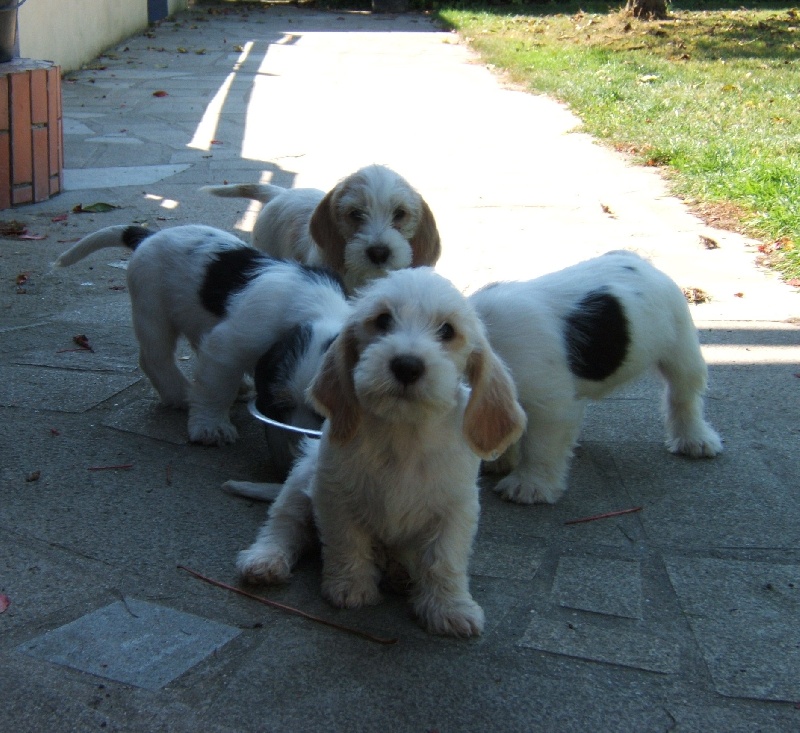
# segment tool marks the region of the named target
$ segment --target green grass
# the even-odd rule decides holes
[[[641,22],[622,15],[620,4],[563,2],[527,6],[439,9],[440,20],[454,28],[490,63],[506,71],[514,81],[564,101],[582,119],[585,131],[634,156],[641,164],[661,166],[674,190],[712,222],[741,230],[761,240],[764,258],[790,282],[800,286],[800,11],[779,3],[760,2],[748,10],[728,2],[673,2],[669,21]],[[709,10],[691,9],[698,6],[717,8]]]

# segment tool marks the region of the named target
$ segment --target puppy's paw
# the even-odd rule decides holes
[[[264,546],[256,544],[238,554],[236,565],[238,574],[243,581],[253,584],[273,584],[287,582],[291,576],[291,567],[289,559],[281,549],[273,545]]]
[[[239,385],[236,400],[239,402],[247,402],[254,398],[256,395],[255,385],[253,379],[249,375],[245,375]]]
[[[351,579],[339,577],[325,577],[322,583],[322,594],[333,606],[341,608],[357,608],[376,604],[382,599],[376,580],[371,577],[367,578]]]
[[[674,454],[680,454],[695,458],[714,457],[720,453],[723,449],[721,437],[711,427],[706,425],[694,435],[685,435],[672,438],[667,441],[667,446],[670,452]]]
[[[470,597],[461,600],[442,603],[437,603],[429,599],[418,603],[415,610],[422,626],[430,633],[466,638],[480,635],[484,628],[485,619],[483,609]]]
[[[514,503],[525,504],[555,504],[565,491],[566,487],[547,483],[541,480],[513,473],[496,483],[494,489],[503,498]]]
[[[238,437],[238,432],[234,425],[228,421],[225,421],[213,424],[203,420],[192,420],[190,417],[188,428],[190,442],[204,445],[217,446],[234,443]]]

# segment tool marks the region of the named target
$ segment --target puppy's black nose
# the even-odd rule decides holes
[[[391,253],[389,247],[385,245],[374,245],[366,248],[366,254],[371,262],[376,265],[382,265],[386,263]]]
[[[425,373],[425,364],[421,358],[409,355],[402,355],[396,357],[391,360],[390,365],[391,371],[399,382],[405,386],[413,384]]]

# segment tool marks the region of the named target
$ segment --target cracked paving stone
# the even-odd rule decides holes
[[[532,611],[532,620],[518,644],[519,646],[571,657],[662,673],[676,673],[679,669],[680,653],[678,645],[672,641],[640,629],[636,621],[628,621],[631,627],[624,629],[604,627],[592,622],[576,620],[570,622],[549,619]]]
[[[561,606],[603,614],[635,619],[642,619],[642,593],[640,569],[639,563],[634,561],[622,561],[590,557],[563,557],[559,559],[553,590],[554,597]]]
[[[682,608],[696,637],[718,692],[727,696],[779,701],[797,701],[800,696],[800,566],[697,558],[674,558],[666,559],[666,567]]]
[[[18,651],[31,656],[98,676],[150,690],[158,690],[219,649],[239,634],[240,629],[155,604],[128,598],[104,607],[19,646]]]

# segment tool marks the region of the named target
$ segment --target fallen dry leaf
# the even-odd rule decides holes
[[[36,470],[27,475],[25,479],[26,482],[33,482],[38,481],[41,475],[41,470]]]
[[[8,237],[9,236],[19,236],[27,231],[26,226],[21,222],[14,220],[7,220],[3,221],[0,221],[0,236]]]
[[[105,213],[121,207],[104,202],[96,202],[96,203],[86,206],[79,204],[72,209],[73,213]]]
[[[169,96],[167,92],[163,90],[158,90],[154,92],[153,92],[152,96],[157,97],[164,97]]]
[[[718,249],[720,245],[719,245],[717,241],[710,237],[703,235],[699,235],[701,242],[705,248],[709,250]]]
[[[0,594],[0,613],[4,612],[8,609],[11,604],[11,600],[8,596],[4,594]]]
[[[712,299],[706,292],[699,288],[692,287],[688,287],[682,289],[684,295],[689,303],[698,304],[708,302]]]
[[[81,348],[92,352],[94,351],[90,344],[87,336],[82,334],[73,337],[73,342]]]

